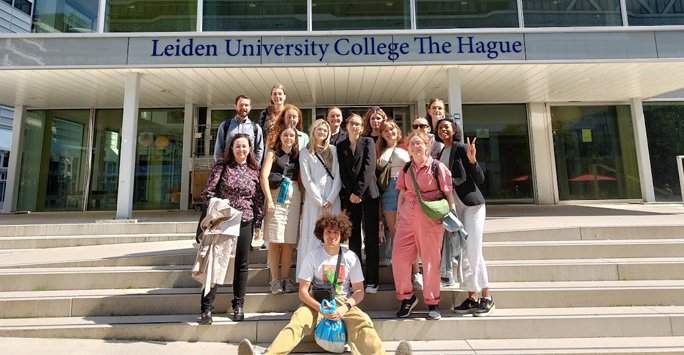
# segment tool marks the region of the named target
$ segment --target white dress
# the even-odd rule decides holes
[[[341,211],[341,204],[339,194],[341,187],[341,182],[339,170],[339,166],[335,146],[330,146],[333,162],[332,167],[328,167],[334,178],[330,177],[322,163],[317,157],[309,152],[306,148],[300,151],[299,157],[301,178],[303,186],[306,190],[303,208],[299,242],[297,252],[297,267],[296,271],[297,279],[303,262],[309,253],[322,244],[314,235],[313,231],[317,220],[323,213],[322,207],[325,202],[332,202],[331,214],[339,214]]]

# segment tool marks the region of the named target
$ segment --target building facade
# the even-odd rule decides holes
[[[1,35],[0,104],[15,106],[12,148],[18,151],[10,156],[6,210],[50,211],[117,210],[117,216],[127,218],[133,209],[190,209],[203,183],[201,173],[210,167],[216,127],[231,116],[235,96],[245,93],[253,98],[252,118],[268,105],[272,84],[284,83],[288,102],[302,108],[307,126],[333,105],[362,114],[371,106],[380,106],[408,132],[412,119],[425,113],[430,98],[444,98],[449,112],[462,122],[466,137],[477,137],[479,159],[487,177],[482,189],[489,202],[551,204],[609,200],[659,202],[682,200],[676,157],[684,154],[684,47],[684,0],[637,0],[375,1],[198,1],[36,0],[33,6],[32,34]]]

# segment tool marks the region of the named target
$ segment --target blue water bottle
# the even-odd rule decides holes
[[[277,198],[277,203],[281,204],[285,203],[290,184],[290,179],[286,177],[283,177],[278,197]]]

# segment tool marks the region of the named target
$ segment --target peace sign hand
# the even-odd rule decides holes
[[[474,138],[471,145],[470,139],[468,136],[467,141],[467,156],[471,164],[473,164],[473,165],[477,163],[476,156],[476,152],[475,143],[477,138]]]

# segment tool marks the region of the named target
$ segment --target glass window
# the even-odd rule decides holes
[[[511,203],[533,203],[534,196],[527,119],[526,104],[503,104],[501,105],[463,105],[464,139],[477,137],[477,159],[485,174],[485,182],[479,186],[488,202]]]
[[[307,0],[259,1],[255,0],[249,1],[234,1],[204,0],[203,31],[274,31],[307,30]]]
[[[98,2],[90,0],[58,0],[56,1],[40,1],[36,2],[34,12],[33,31],[38,33],[43,32],[96,32],[98,9]]]
[[[523,0],[524,23],[525,27],[546,27],[601,26],[621,26],[622,22],[620,10],[619,0]]]
[[[10,5],[12,5],[12,0],[3,0],[4,2]]]
[[[107,0],[105,32],[173,32],[196,31],[197,1],[151,0]]]
[[[55,111],[28,111],[26,121],[24,143],[19,184],[19,194],[17,202],[17,209],[24,211],[78,211],[82,209],[85,180],[85,165],[88,137],[89,110],[57,110]]]
[[[88,210],[115,210],[118,191],[118,180],[121,140],[121,133],[123,110],[96,110],[95,123],[91,170],[91,180],[90,185]]]
[[[14,6],[17,10],[18,9],[26,14],[31,14],[31,11],[32,3],[26,0],[15,0],[14,2]]]
[[[667,25],[684,25],[684,0],[626,0],[628,23],[631,26]]]
[[[313,14],[313,30],[360,30],[383,29],[410,29],[410,8],[408,0],[385,0],[381,1],[371,0],[366,1],[334,0],[313,0],[312,8]]]
[[[503,0],[481,1],[473,0],[451,1],[417,0],[416,3],[417,28],[422,29],[455,28],[485,28],[508,27],[518,27],[517,0]]]
[[[679,102],[671,103],[643,103],[644,112],[652,174],[656,200],[664,202],[682,201],[682,198],[676,160],[676,156],[684,154],[684,109],[684,103]]]
[[[559,194],[560,200],[589,200],[641,198],[640,183],[631,115],[629,106],[564,106],[551,108],[552,127]]]
[[[133,201],[133,208],[138,210],[143,209],[179,209],[180,195],[182,164],[184,109],[146,109],[140,111],[138,125],[138,145],[136,151],[135,173]]]

